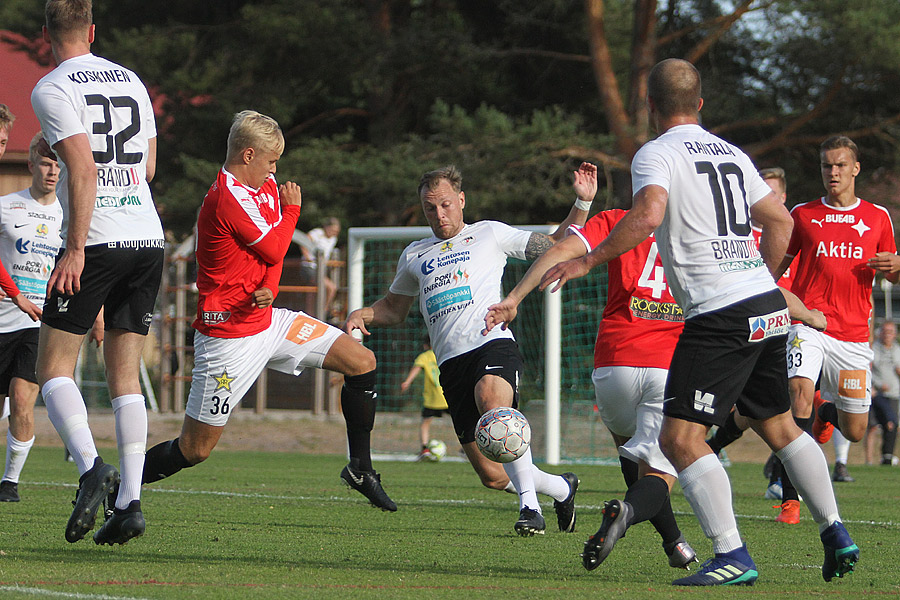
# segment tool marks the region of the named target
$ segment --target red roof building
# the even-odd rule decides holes
[[[31,178],[27,168],[28,149],[31,139],[40,129],[40,125],[32,109],[30,99],[31,92],[36,83],[47,73],[52,70],[52,66],[42,66],[20,47],[23,42],[30,46],[34,45],[21,36],[7,31],[0,31],[0,102],[7,105],[16,118],[9,139],[6,152],[0,162],[0,196],[29,187]]]

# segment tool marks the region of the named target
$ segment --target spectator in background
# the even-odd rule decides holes
[[[882,430],[882,451],[881,464],[890,466],[897,460],[894,454],[897,433],[898,407],[900,400],[900,345],[896,344],[897,328],[893,321],[885,321],[878,331],[878,335],[872,346],[874,355],[872,366],[873,395],[867,434],[866,451],[867,463],[873,463],[874,437],[875,430],[879,425]]]
[[[322,226],[311,230],[307,234],[313,248],[303,244],[300,245],[303,258],[301,264],[301,273],[304,283],[308,284],[315,283],[317,279],[317,251],[321,251],[325,262],[330,259],[338,240],[338,236],[341,230],[341,224],[338,218],[331,217],[324,220]],[[325,305],[326,315],[320,315],[320,319],[330,313],[337,290],[337,284],[326,276],[324,282],[326,293],[326,300]]]
[[[435,417],[440,417],[445,413],[450,412],[439,381],[440,373],[435,355],[427,335],[423,343],[423,352],[417,356],[412,367],[400,387],[402,392],[406,392],[420,372],[424,372],[422,420],[420,426],[420,434],[421,448],[417,460],[429,460],[433,458],[429,447],[431,423]]]

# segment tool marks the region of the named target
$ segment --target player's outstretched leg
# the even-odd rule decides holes
[[[115,508],[113,513],[93,536],[94,542],[99,545],[106,544],[110,545],[119,544],[124,544],[131,539],[142,535],[145,530],[145,521],[141,511],[140,500],[133,500],[126,509]]]
[[[582,557],[583,566],[588,570],[594,570],[608,557],[615,544],[625,533],[630,524],[629,521],[633,513],[633,509],[629,503],[617,500],[612,500],[604,503],[602,523],[598,531],[585,542]]]
[[[119,481],[119,474],[115,466],[104,463],[98,455],[95,459],[93,467],[84,473],[80,478],[73,511],[66,527],[65,537],[68,542],[73,543],[83,538],[94,526],[97,511],[107,495]]]
[[[396,512],[397,506],[386,493],[382,487],[379,474],[372,467],[370,448],[370,436],[374,425],[377,402],[377,395],[375,391],[376,372],[374,369],[364,374],[345,377],[345,382],[341,392],[341,404],[346,423],[350,458],[350,462],[341,472],[340,477],[349,487],[362,493],[372,505],[385,511]]]
[[[835,577],[841,578],[846,574],[851,573],[859,559],[859,549],[853,542],[841,521],[836,521],[820,534],[825,553],[822,571],[824,581],[829,582]]]
[[[149,449],[146,454],[143,469],[142,484],[155,482],[168,477],[185,468],[193,466],[184,456],[179,445],[179,437],[175,439],[160,443]]]
[[[673,542],[663,543],[663,548],[668,558],[669,565],[674,568],[681,568],[686,570],[690,570],[690,565],[695,562],[699,562],[697,558],[694,549],[688,544],[683,535],[679,535]]]

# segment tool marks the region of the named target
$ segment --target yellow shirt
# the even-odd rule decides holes
[[[423,395],[425,408],[437,410],[446,410],[448,407],[441,388],[439,379],[440,373],[433,350],[427,350],[416,357],[414,365],[419,367],[424,371],[425,379]]]

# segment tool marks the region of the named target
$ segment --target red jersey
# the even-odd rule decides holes
[[[796,268],[797,263],[797,259],[795,258],[784,272],[781,277],[776,283],[779,286],[790,291],[793,280],[793,273]],[[758,248],[762,231],[762,230],[752,226],[750,227]]]
[[[0,264],[0,288],[6,296],[13,298],[17,296],[21,293],[14,281],[3,266]]]
[[[668,369],[684,320],[682,309],[677,305],[668,287],[654,236],[652,235],[634,249],[608,262],[608,298],[598,330],[594,355],[594,367],[621,366]],[[583,228],[571,227],[570,230],[580,237],[589,251],[598,245],[624,216],[627,211],[616,209],[598,213],[587,222]]]
[[[892,222],[886,209],[860,199],[851,207],[832,207],[821,199],[794,206],[791,213],[795,223],[787,255],[797,257],[792,290],[808,308],[820,309],[826,316],[828,323],[825,333],[836,339],[851,342],[867,342],[869,337],[869,319],[872,311],[871,296],[875,271],[866,266],[866,261],[878,252],[896,252]]]
[[[204,198],[198,218],[196,259],[198,264],[197,286],[199,291],[198,312],[192,327],[205,335],[222,338],[246,337],[264,331],[271,323],[272,306],[260,310],[253,303],[252,292],[267,286],[276,296],[284,258],[300,213],[300,206],[287,206],[282,213],[277,186],[271,174],[258,190],[242,184],[223,168]]]

